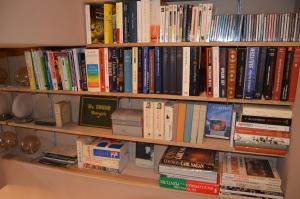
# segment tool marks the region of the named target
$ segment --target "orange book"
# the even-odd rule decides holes
[[[284,150],[277,149],[265,148],[252,147],[244,146],[235,146],[235,150],[239,151],[243,151],[256,153],[260,153],[274,155],[286,155],[288,151]]]
[[[105,76],[104,61],[104,48],[99,48],[99,63],[100,75],[101,91],[101,92],[105,92],[106,91],[105,88]]]
[[[186,104],[184,103],[179,103],[178,115],[177,132],[177,137],[176,141],[179,142],[183,142],[184,135],[185,121]]]
[[[269,130],[257,129],[241,127],[236,127],[235,129],[235,133],[243,134],[247,134],[261,136],[263,136],[278,137],[283,138],[290,138],[290,133],[281,131],[275,131]]]

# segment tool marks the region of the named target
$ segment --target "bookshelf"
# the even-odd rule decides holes
[[[9,86],[7,87],[0,87],[0,92],[18,92],[22,93],[45,94],[68,95],[83,95],[98,96],[102,96],[124,98],[129,98],[152,99],[161,99],[178,100],[197,101],[216,102],[229,103],[252,104],[278,105],[281,106],[291,106],[295,103],[286,101],[264,100],[256,100],[238,99],[216,98],[210,98],[206,97],[205,92],[199,96],[183,96],[177,95],[155,94],[138,94],[122,92],[98,92],[80,91],[76,91],[54,90],[33,90],[29,88],[25,87],[17,87]]]

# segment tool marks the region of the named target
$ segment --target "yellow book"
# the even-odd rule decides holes
[[[113,21],[112,17],[113,7],[115,5],[109,4],[104,4],[104,43],[107,44],[113,43]]]
[[[33,65],[31,53],[30,51],[25,51],[25,60],[27,68],[28,75],[30,87],[31,89],[35,90],[37,89],[36,85],[35,76],[33,68]]]
[[[185,120],[186,104],[184,103],[179,103],[178,115],[177,132],[177,137],[176,141],[179,142],[183,142],[184,136]]]

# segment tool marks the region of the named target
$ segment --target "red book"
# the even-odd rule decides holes
[[[227,87],[227,97],[228,99],[232,99],[235,97],[236,79],[237,60],[237,49],[233,48],[229,48],[228,51],[228,70]]]
[[[235,150],[239,151],[243,151],[256,153],[260,153],[274,155],[286,155],[288,151],[284,150],[275,149],[265,148],[252,147],[244,146],[235,146]]]
[[[105,76],[104,61],[104,48],[99,48],[99,60],[100,76],[100,88],[101,92],[105,92]]]
[[[281,95],[282,83],[283,73],[284,69],[285,57],[286,52],[286,48],[282,47],[279,47],[277,51],[277,56],[275,72],[274,85],[273,90],[273,94],[272,99],[275,100],[280,100]]]
[[[268,136],[275,137],[286,138],[290,138],[290,133],[282,131],[275,131],[259,129],[255,129],[242,127],[235,127],[235,133],[245,134],[254,135]]]
[[[153,59],[155,59],[154,54],[155,56],[155,50],[153,49],[149,49],[149,70],[150,74],[149,83],[150,87],[149,88],[149,92],[150,94],[154,94],[155,90],[155,80],[154,67],[155,63],[154,65],[155,60]]]
[[[219,193],[220,187],[219,178],[220,178],[218,173],[217,182],[218,183],[207,183],[198,181],[186,180],[186,191],[190,192],[206,194],[214,195],[218,195]]]
[[[212,63],[213,59],[212,52],[213,52],[211,47],[207,48],[206,49],[206,93],[207,97],[213,97],[213,68]]]
[[[295,48],[293,61],[291,70],[290,83],[288,99],[288,101],[293,102],[295,101],[297,86],[299,72],[300,58],[300,48],[298,47],[299,48]]]

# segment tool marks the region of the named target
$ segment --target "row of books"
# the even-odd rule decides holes
[[[291,109],[285,108],[281,108],[277,107],[276,109],[268,106],[259,106],[247,105],[243,107],[242,113],[238,113],[239,118],[236,122],[235,126],[233,130],[234,134],[234,146],[236,150],[279,155],[286,155],[290,144],[290,131],[292,120],[292,113]],[[235,112],[232,114],[235,115]]]
[[[175,4],[161,5],[159,0],[143,0],[139,1],[134,1],[99,4],[86,4],[86,20],[87,44],[107,43],[124,43],[129,42],[133,43],[138,42],[183,42],[216,41],[280,41],[284,42],[291,41],[291,42],[300,41],[299,27],[300,27],[299,13],[281,13],[259,14],[242,14],[214,15],[213,8],[213,4],[209,3],[205,4]]]
[[[273,13],[271,14],[240,14],[218,15],[213,16],[210,34],[209,41],[234,41],[253,42],[266,41],[273,42],[277,41],[282,42],[295,42],[300,41],[300,36],[299,32],[300,28],[300,18],[299,13]]]
[[[53,51],[49,50],[36,50],[34,49],[25,51],[25,59],[28,73],[29,81],[31,89],[44,90],[74,90],[74,91],[87,89],[86,81],[85,60],[85,54],[83,48],[72,48],[74,49],[57,50]]]

